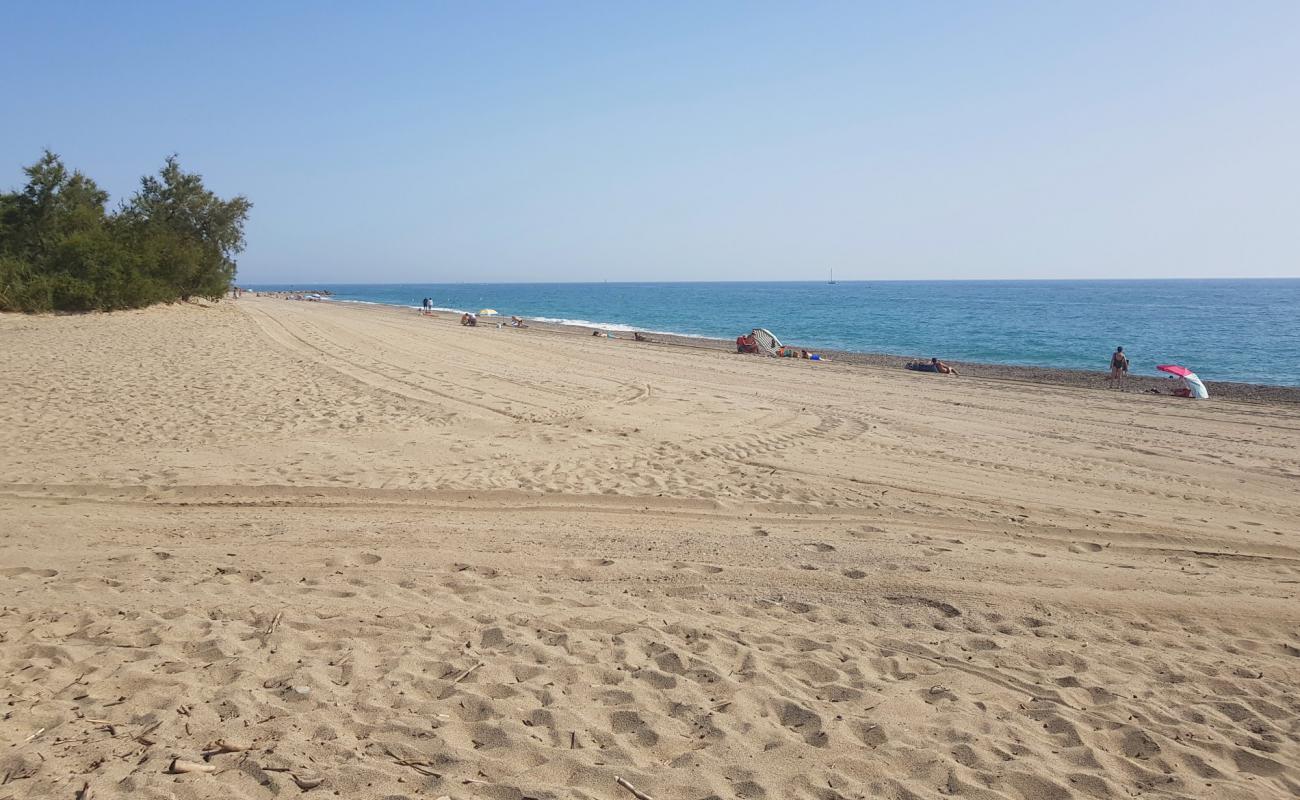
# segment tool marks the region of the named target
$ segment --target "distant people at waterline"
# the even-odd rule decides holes
[[[1123,388],[1129,369],[1129,361],[1123,350],[1123,346],[1118,346],[1112,355],[1110,363],[1110,369],[1109,380],[1119,388]]]
[[[916,361],[910,362],[906,365],[907,369],[915,371],[936,373],[941,374],[949,374],[955,376],[960,376],[956,368],[940,360],[936,357],[932,357],[929,362]]]

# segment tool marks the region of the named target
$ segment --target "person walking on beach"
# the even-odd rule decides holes
[[[1129,367],[1128,357],[1124,354],[1122,346],[1118,346],[1112,356],[1110,366],[1110,380],[1121,389],[1125,387],[1125,381]]]

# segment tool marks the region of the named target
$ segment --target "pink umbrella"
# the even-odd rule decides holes
[[[1156,369],[1180,377],[1189,397],[1202,400],[1208,399],[1209,395],[1207,390],[1203,383],[1196,374],[1184,367],[1177,365],[1158,365]]]

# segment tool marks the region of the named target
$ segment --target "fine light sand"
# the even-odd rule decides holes
[[[1300,789],[1300,408],[1136,396],[750,357],[528,330],[461,329],[450,316],[247,297],[239,302],[76,317],[0,318],[0,798],[151,798],[627,798],[617,774],[657,800],[720,798],[1288,798]],[[210,771],[168,774],[175,758]]]

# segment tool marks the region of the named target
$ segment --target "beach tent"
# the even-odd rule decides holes
[[[760,328],[756,328],[752,330],[751,335],[754,339],[760,353],[769,356],[775,356],[782,349],[782,344],[770,331]]]
[[[1209,398],[1208,390],[1196,374],[1183,366],[1175,365],[1158,365],[1157,370],[1179,377],[1192,398],[1203,400]]]

